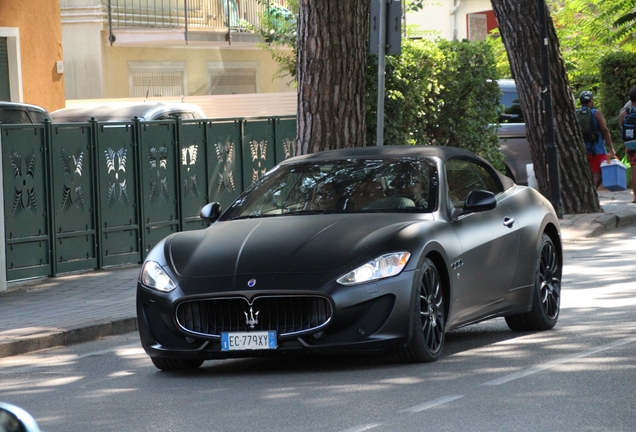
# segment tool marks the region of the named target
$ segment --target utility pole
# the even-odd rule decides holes
[[[548,177],[550,193],[550,200],[558,216],[562,217],[563,213],[559,172],[559,157],[557,148],[555,142],[551,92],[551,84],[549,68],[549,42],[547,34],[546,11],[546,7],[545,0],[537,0],[537,9],[539,25],[540,41],[540,48],[542,68],[542,96],[544,119],[546,126],[545,142],[548,167]]]

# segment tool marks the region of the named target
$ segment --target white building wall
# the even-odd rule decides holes
[[[62,20],[62,35],[64,55],[65,89],[66,99],[103,98],[102,46],[101,33],[104,27],[104,17],[101,0],[61,0]]]
[[[406,20],[408,25],[417,25],[423,30],[431,30],[436,32],[438,36],[448,40],[459,39],[467,39],[467,14],[492,10],[490,0],[432,0],[427,2],[426,7],[422,10],[415,13],[408,13]]]

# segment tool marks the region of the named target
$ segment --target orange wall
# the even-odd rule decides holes
[[[10,27],[19,28],[23,99],[24,102],[41,106],[50,111],[65,107],[64,75],[56,72],[56,62],[63,60],[62,49],[62,38],[59,0],[0,0],[0,27]]]

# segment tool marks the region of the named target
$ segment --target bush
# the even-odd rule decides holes
[[[601,62],[601,71],[600,69],[601,81],[600,91],[602,98],[602,102],[600,107],[606,119],[609,130],[610,129],[615,149],[620,158],[624,155],[624,144],[620,136],[619,123],[619,115],[622,108],[629,98],[629,92],[632,88],[636,88],[636,53],[618,52],[604,56]]]
[[[454,146],[468,149],[490,161],[499,169],[503,169],[503,157],[500,151],[496,131],[499,114],[500,91],[496,83],[496,69],[494,55],[489,45],[481,42],[451,41],[403,40],[401,56],[386,56],[386,66],[384,139],[385,145],[408,144]],[[377,56],[371,56],[368,63],[367,84],[367,145],[375,145],[377,125]]]

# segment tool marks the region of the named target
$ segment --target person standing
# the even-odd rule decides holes
[[[631,184],[633,192],[633,199],[632,203],[636,203],[636,140],[625,140],[625,149],[627,157],[631,167]],[[629,95],[631,104],[629,108],[621,110],[619,117],[619,125],[622,132],[623,130],[624,122],[627,115],[631,113],[636,105],[636,87],[630,91]]]
[[[593,108],[594,104],[593,93],[590,91],[582,91],[579,97],[581,105],[581,109],[577,110],[577,115],[581,123],[581,127],[584,133],[584,138],[588,161],[593,175],[594,185],[597,189],[602,186],[601,162],[606,161],[609,163],[610,158],[616,158],[615,152],[611,138],[610,132],[607,126],[605,118],[603,114],[600,110]],[[591,113],[590,119],[591,123],[589,129],[593,128],[595,132],[594,138],[589,138],[590,135],[586,134],[587,125],[582,122],[579,112],[585,112],[587,108]],[[606,142],[610,150],[609,156],[606,150]]]

